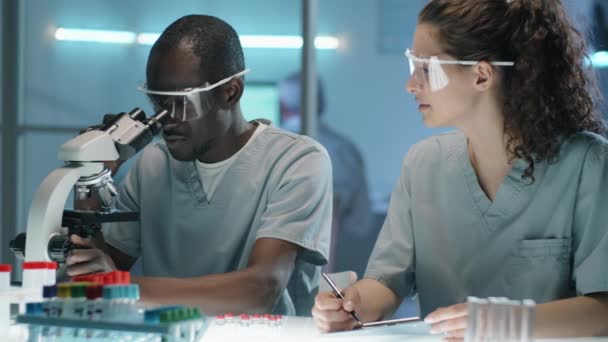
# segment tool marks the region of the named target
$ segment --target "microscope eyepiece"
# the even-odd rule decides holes
[[[170,116],[168,111],[166,110],[162,110],[159,112],[147,119],[146,124],[149,128],[153,135],[160,133],[163,124],[168,120]]]
[[[144,111],[140,108],[134,108],[128,115],[134,120],[142,121],[143,120],[146,118],[146,115]]]

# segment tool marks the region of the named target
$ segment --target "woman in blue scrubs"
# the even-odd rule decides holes
[[[605,128],[596,110],[596,88],[585,62],[585,41],[569,20],[559,0],[431,0],[420,13],[412,48],[406,52],[411,73],[406,90],[416,97],[425,125],[432,127],[456,127],[456,131],[427,139],[412,147],[405,158],[400,177],[393,192],[387,217],[373,252],[364,278],[346,290],[346,300],[337,299],[330,293],[319,293],[312,313],[319,328],[324,331],[349,330],[359,325],[348,312],[355,310],[364,321],[374,321],[390,316],[404,298],[418,294],[421,314],[432,327],[432,331],[456,339],[464,338],[467,319],[466,296],[532,299],[537,302],[534,330],[537,336],[583,336],[608,334],[608,142],[603,136]]]

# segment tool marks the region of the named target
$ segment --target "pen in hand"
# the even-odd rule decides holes
[[[333,281],[326,273],[322,272],[322,276],[328,284],[332,290],[335,296],[340,299],[345,300],[345,298],[341,290],[337,287]],[[364,324],[363,323],[359,317],[354,310],[350,312],[351,316],[360,324]]]

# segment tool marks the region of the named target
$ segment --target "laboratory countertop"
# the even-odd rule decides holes
[[[324,341],[331,342],[350,341],[354,342],[361,341],[387,342],[396,341],[441,341],[442,336],[428,334],[429,326],[421,322],[407,323],[389,326],[359,329],[355,331],[331,333],[324,334],[319,332],[311,318],[297,317],[284,317],[281,323],[276,325],[269,325],[261,323],[252,323],[245,325],[236,321],[219,323],[215,319],[210,323],[202,339],[203,341],[216,342],[246,340],[262,340],[266,342],[279,341]],[[8,341],[20,342],[28,340],[19,326],[12,326],[12,336]],[[608,337],[603,338],[551,339],[542,339],[536,341],[591,341],[595,342],[602,341],[608,341]]]
[[[262,327],[258,330],[252,325],[244,327],[236,325],[219,325],[215,323],[210,325],[204,337],[204,341],[234,341],[237,336],[247,336],[264,338],[266,342],[270,340],[283,341],[354,341],[379,341],[383,342],[398,341],[441,341],[443,336],[429,335],[429,326],[422,322],[405,323],[389,326],[366,328],[353,331],[323,334],[319,332],[311,318],[295,317],[285,317],[281,327],[273,331],[272,327]],[[608,337],[604,338],[566,339],[570,341],[608,341]],[[564,338],[555,340],[542,340],[545,341],[566,341]]]

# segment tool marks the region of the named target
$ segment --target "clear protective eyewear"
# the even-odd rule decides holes
[[[138,87],[139,90],[147,94],[152,103],[156,112],[162,109],[167,110],[172,118],[178,121],[188,121],[200,118],[212,109],[214,103],[210,91],[211,90],[228,82],[235,78],[242,76],[248,73],[250,69],[245,70],[212,84],[206,82],[203,86],[174,91],[170,91],[150,90],[146,85]]]
[[[408,48],[405,52],[405,56],[408,58],[409,62],[410,75],[418,84],[422,84],[432,92],[438,91],[446,87],[449,83],[449,78],[442,66],[443,65],[456,65],[473,66],[481,62],[479,61],[445,60],[440,59],[436,56],[433,56],[426,58],[419,57],[414,55]],[[488,63],[495,66],[514,66],[514,62],[508,61],[494,61]]]

